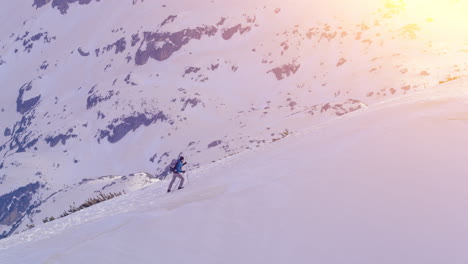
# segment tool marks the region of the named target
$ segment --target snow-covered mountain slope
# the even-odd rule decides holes
[[[395,100],[390,100],[332,121],[313,126],[268,145],[199,169],[189,175],[190,183],[186,189],[169,194],[165,193],[166,184],[158,183],[141,190],[125,195],[0,241],[0,262],[5,263],[302,263],[402,263],[467,263],[468,255],[464,247],[468,241],[467,184],[465,154],[468,147],[466,102],[468,98],[467,78]]]
[[[467,8],[466,1],[451,1],[440,6],[439,10],[450,10],[450,17],[439,17],[427,9],[427,16],[413,16],[415,7],[404,1],[307,1],[301,0],[199,1],[103,1],[30,0],[14,2],[3,5],[0,11],[0,76],[2,91],[0,99],[0,160],[0,224],[3,237],[25,229],[27,224],[39,225],[45,217],[57,216],[74,203],[78,204],[100,191],[132,191],[164,179],[174,158],[181,154],[188,157],[192,170],[263,146],[304,128],[376,104],[388,98],[407,94],[466,76],[468,71],[467,57],[466,26],[454,23],[447,31],[446,21],[464,21]]]

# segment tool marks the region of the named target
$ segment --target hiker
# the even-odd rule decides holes
[[[181,173],[186,173],[184,172],[186,171],[182,170],[182,166],[186,164],[186,162],[184,162],[184,157],[181,156],[177,162],[173,170],[173,177],[169,185],[167,192],[170,192],[172,188],[172,186],[176,179],[178,178],[180,179],[180,183],[178,189],[183,189],[184,178]]]

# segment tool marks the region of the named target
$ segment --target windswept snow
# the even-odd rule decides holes
[[[466,103],[468,99],[468,85],[465,78],[423,92],[401,97],[306,129],[260,148],[237,155],[191,172],[187,189],[168,194],[164,193],[168,182],[158,182],[144,189],[106,202],[15,236],[0,240],[0,263],[278,263],[402,263],[467,263],[468,255],[464,247],[468,242],[468,212],[465,207],[468,197],[465,154],[468,148]]]

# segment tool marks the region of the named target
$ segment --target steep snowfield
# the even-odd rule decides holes
[[[0,263],[322,263],[326,264],[347,263],[425,263],[467,263],[468,257],[465,246],[468,242],[468,213],[466,203],[468,199],[466,151],[468,147],[468,115],[466,109],[468,97],[468,84],[465,78],[420,92],[392,99],[348,115],[314,125],[265,146],[239,154],[193,171],[189,175],[190,182],[184,190],[166,194],[167,182],[159,182],[140,190],[0,241]]]
[[[189,157],[192,170],[202,171],[223,161],[302,133],[306,128],[329,122],[360,110],[375,109],[393,100],[413,98],[440,84],[453,82],[468,76],[468,28],[466,24],[468,1],[430,0],[330,0],[324,1],[284,0],[180,0],[168,2],[161,0],[82,1],[68,0],[27,0],[4,3],[0,9],[0,136],[0,239],[19,233],[34,225],[39,229],[46,217],[57,217],[72,205],[78,205],[102,192],[138,192],[152,184],[165,185],[171,164],[179,155]],[[377,122],[391,122],[393,117],[382,116]]]

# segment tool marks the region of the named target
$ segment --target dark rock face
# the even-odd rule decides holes
[[[118,119],[115,119],[108,125],[106,130],[100,130],[98,137],[98,143],[102,139],[107,138],[110,143],[116,143],[126,136],[130,131],[136,131],[139,127],[144,126],[149,126],[159,121],[164,121],[168,120],[167,116],[163,112],[159,112],[154,114],[142,113],[137,113],[131,116]]]
[[[66,14],[69,8],[69,4],[71,4],[77,2],[81,5],[85,5],[89,4],[92,0],[34,0],[33,6],[36,6],[36,8],[40,8],[49,3],[52,1],[52,6],[53,8],[57,8],[61,13],[62,14]],[[98,2],[101,0],[95,0]]]
[[[223,39],[227,40],[231,39],[234,34],[238,32],[241,34],[243,34],[251,30],[251,27],[249,26],[243,27],[241,26],[243,25],[239,24],[235,26],[227,29],[224,29],[222,35]]]
[[[154,162],[158,155],[156,152],[149,160],[150,162],[154,163]]]
[[[87,99],[87,108],[88,110],[94,107],[98,104],[104,101],[110,100],[115,94],[119,94],[118,93],[114,93],[114,91],[108,91],[108,94],[104,96],[98,95],[96,89],[95,91],[96,86],[94,86],[88,93],[89,95]]]
[[[28,131],[28,127],[32,124],[32,120],[35,118],[34,114],[30,114],[23,116],[21,120],[16,123],[13,127],[10,140],[7,141],[4,145],[0,146],[0,150],[8,146],[9,146],[10,151],[24,152],[28,149],[32,148],[38,141],[39,137],[36,136],[34,132]]]
[[[141,41],[141,40],[138,33],[134,33],[136,34],[133,34],[131,38],[132,38],[131,42],[131,46],[134,47],[137,43]]]
[[[18,227],[22,219],[36,207],[41,203],[37,202],[32,202],[34,194],[36,193],[41,186],[40,186],[39,182],[35,182],[19,188],[11,192],[0,197],[0,224],[5,225],[12,226],[9,232],[6,231],[0,234],[0,238],[4,238],[12,234]]]
[[[339,67],[348,61],[344,58],[341,58],[338,62],[336,66]]]
[[[315,105],[308,109],[310,114],[314,115],[315,112],[318,112],[322,114],[328,112],[337,116],[340,116],[353,112],[362,108],[364,104],[361,101],[353,99],[349,99],[341,103],[328,103],[320,105]]]
[[[186,100],[185,101],[183,108],[182,107],[181,111],[185,111],[186,108],[190,105],[192,108],[197,106],[199,103],[203,104],[204,107],[204,104],[200,99],[196,98],[190,98]]]
[[[56,40],[56,37],[53,37],[49,36],[48,32],[41,32],[34,35],[30,34],[30,32],[26,31],[22,36],[18,36],[15,40],[15,42],[21,42],[24,49],[24,52],[30,53],[34,47],[34,43],[41,40],[42,39],[44,44],[49,43],[50,43],[54,40]]]
[[[63,146],[64,145],[65,145],[67,140],[68,140],[71,138],[75,138],[79,137],[75,134],[71,134],[73,131],[73,129],[71,129],[66,133],[68,134],[60,134],[56,136],[49,136],[45,138],[45,141],[51,146],[49,147],[54,147],[59,143],[61,142]]]
[[[18,112],[24,115],[25,113],[29,111],[37,105],[41,97],[40,95],[36,97],[30,99],[26,101],[23,101],[23,96],[25,92],[26,91],[30,91],[32,88],[32,82],[28,82],[30,83],[25,84],[21,87],[19,91],[19,95],[16,102],[17,102],[17,112]]]
[[[115,48],[115,54],[121,53],[124,51],[125,51],[127,43],[125,38],[123,37],[112,43],[104,47],[95,49],[95,53],[96,57],[100,57],[99,56],[111,51]]]
[[[125,83],[128,84],[133,85],[131,86],[135,86],[138,84],[132,81],[131,80],[131,74],[128,74],[124,80]]]
[[[123,37],[115,42],[103,47],[95,48],[94,52],[97,57],[115,48],[115,54],[124,52],[128,46],[133,47],[139,45],[139,46],[134,56],[127,55],[127,60],[134,59],[136,65],[143,65],[147,63],[150,58],[154,59],[158,61],[163,61],[169,58],[176,52],[193,40],[199,40],[205,37],[214,37],[218,32],[222,31],[222,36],[225,40],[229,40],[235,33],[243,34],[252,30],[252,26],[255,22],[255,18],[246,18],[247,25],[239,24],[229,28],[221,29],[227,18],[221,18],[220,22],[214,25],[204,25],[191,28],[187,28],[176,32],[158,31],[153,32],[149,31],[141,32],[136,32],[127,38]],[[161,27],[174,21],[177,17],[176,15],[170,15],[161,23]],[[68,3],[79,1],[77,0],[61,0],[62,6],[68,6]],[[78,50],[82,56],[88,56],[87,53]],[[88,4],[91,0],[84,2],[80,0],[79,4]],[[53,0],[53,6],[58,0]]]
[[[35,117],[33,114],[29,116],[24,116],[20,121],[16,123],[13,129],[16,133],[13,133],[11,142],[10,143],[10,150],[16,149],[16,152],[24,152],[28,149],[32,148],[39,141],[39,137],[38,137],[32,132],[26,129],[31,125],[32,121]]]
[[[217,146],[221,144],[222,142],[221,140],[217,140],[212,142],[208,145],[208,148],[212,148]]]
[[[279,67],[274,68],[266,73],[274,72],[272,73],[274,73],[277,80],[281,80],[287,77],[296,73],[300,67],[300,64],[297,64],[296,61],[291,62],[293,63],[283,65]]]
[[[126,42],[125,38],[122,38],[118,40],[113,44],[115,47],[115,54],[121,53],[121,52],[125,51],[126,47]]]
[[[165,25],[174,21],[177,17],[177,15],[171,15],[169,16],[161,23],[161,27]]]
[[[174,53],[182,48],[183,46],[188,44],[193,39],[199,40],[205,36],[214,36],[218,30],[216,26],[204,26],[202,27],[197,27],[194,29],[185,29],[174,33],[166,32],[144,32],[144,36],[140,46],[135,55],[135,63],[138,65],[145,65],[150,57],[158,61],[163,61],[169,58]]]
[[[210,68],[212,71],[213,71],[219,68],[219,63],[217,64],[212,64]]]
[[[215,25],[220,26],[222,26],[224,24],[227,19],[226,17],[222,17],[218,23]]]
[[[201,68],[197,67],[189,67],[185,69],[185,72],[183,76],[193,73],[197,73]]]
[[[7,136],[11,136],[11,130],[8,128],[6,128],[4,132],[4,136],[9,137]]]
[[[28,149],[31,148],[38,142],[39,138],[33,131],[29,131],[28,129],[32,124],[35,117],[35,109],[39,103],[41,96],[37,96],[25,101],[23,99],[24,94],[32,89],[32,81],[23,85],[19,90],[19,95],[16,101],[17,107],[16,111],[22,114],[21,120],[15,123],[11,129],[5,130],[4,135],[6,136],[10,136],[10,139],[6,141],[3,145],[0,145],[0,151],[7,148],[8,145],[10,151],[20,152],[24,152]]]
[[[81,48],[78,48],[78,51],[81,56],[85,56],[85,57],[90,55],[90,53],[88,52],[83,51]]]
[[[33,6],[36,6],[36,8],[40,8],[45,5],[49,3],[52,0],[34,0]]]
[[[45,61],[40,65],[40,69],[42,70],[46,70],[48,68],[49,64],[48,65],[47,61]]]

